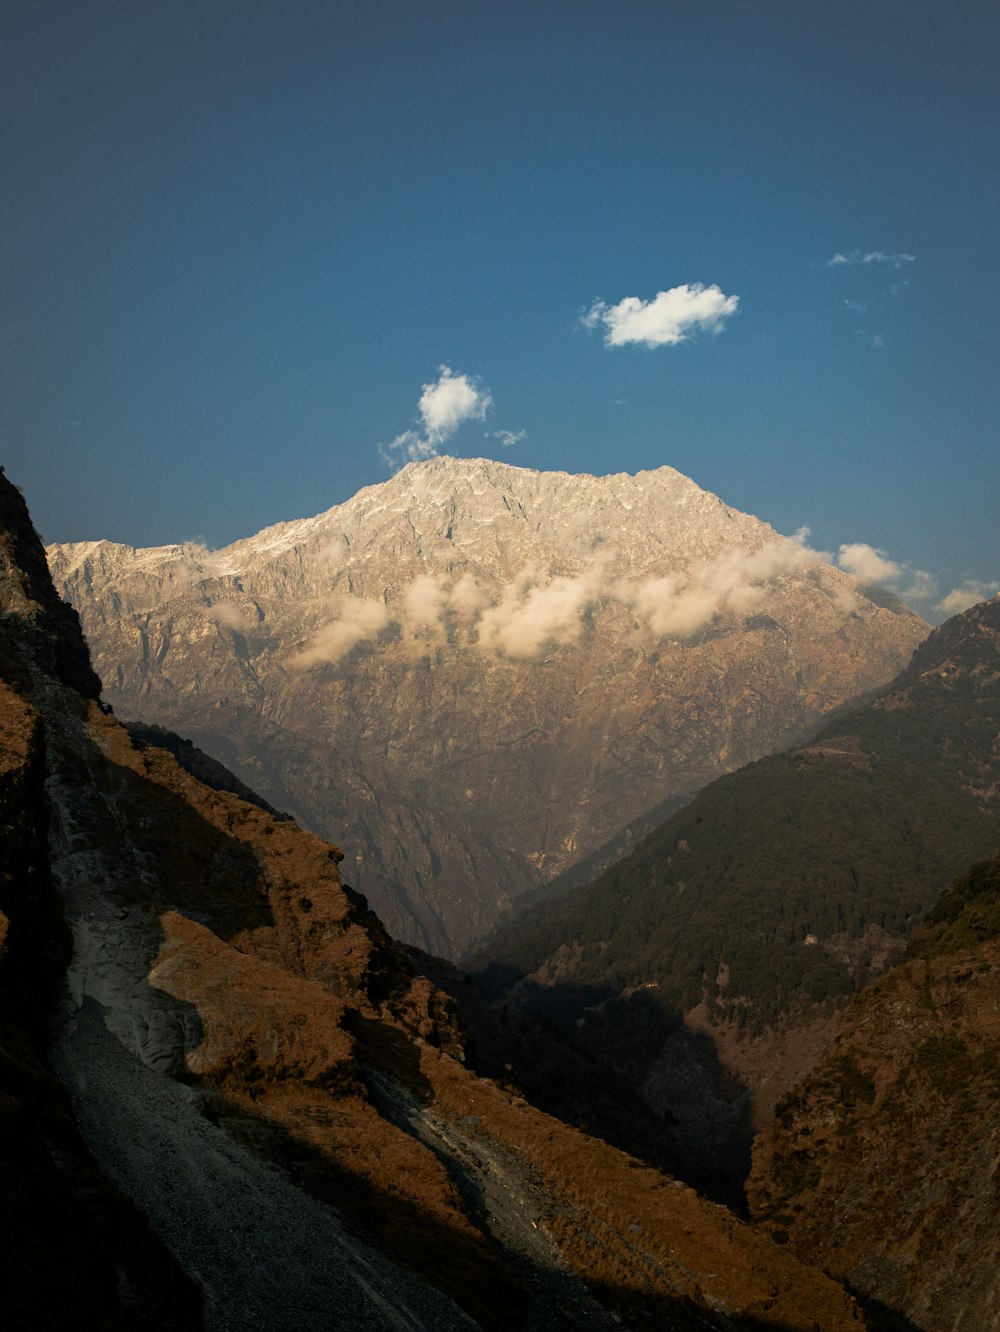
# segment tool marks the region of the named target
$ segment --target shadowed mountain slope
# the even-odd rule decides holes
[[[760,761],[713,783],[593,884],[530,910],[502,929],[468,962],[492,996],[554,1019],[591,1051],[610,1054],[655,1103],[676,1092],[678,1066],[693,1066],[683,1043],[710,1037],[737,1084],[719,1102],[720,1132],[746,1133],[749,1121],[739,1115],[739,1084],[750,1086],[756,1098],[758,1123],[766,1122],[768,1108],[815,1057],[829,1036],[835,1008],[871,977],[902,956],[908,937],[952,876],[972,860],[995,853],[1000,837],[1000,601],[994,598],[939,627],[916,653],[909,667],[874,701],[826,726],[808,746]],[[693,1129],[705,1131],[705,1105],[697,1086],[693,1093]],[[660,1087],[668,1070],[673,1092]]]
[[[721,502],[669,467],[632,476],[575,476],[443,457],[416,464],[314,518],[279,524],[220,551],[180,545],[139,551],[102,540],[50,548],[55,585],[78,608],[109,700],[120,714],[188,735],[274,805],[344,846],[351,876],[396,938],[453,957],[484,935],[520,895],[568,869],[671,798],[798,738],[829,709],[892,678],[927,632],[926,624],[895,599],[865,589],[801,544]]]
[[[974,865],[945,893],[912,944],[908,962],[864,989],[845,1012],[834,1044],[808,1078],[778,1104],[774,1128],[757,1142],[749,1193],[754,1213],[766,1229],[801,1255],[868,1294],[903,1310],[925,1332],[992,1332],[1000,1320],[1000,1193],[1000,858]]]
[[[2,661],[28,685],[27,703],[41,720],[48,824],[46,837],[34,809],[11,806],[12,815],[31,825],[72,934],[73,949],[51,1062],[68,1091],[77,1125],[104,1174],[147,1215],[154,1230],[203,1292],[206,1328],[243,1332],[259,1329],[609,1329],[620,1325],[761,1330],[861,1327],[867,1319],[844,1290],[686,1187],[550,1117],[465,1067],[464,1037],[449,1000],[390,940],[362,897],[340,882],[337,848],[233,794],[204,786],[161,747],[135,743],[122,726],[57,672],[62,661],[86,662],[86,652],[65,615],[39,591],[10,555],[31,531],[22,501],[2,478],[4,513],[18,540],[0,544]],[[6,937],[12,967],[31,968],[39,942],[36,908],[19,880],[21,924]]]

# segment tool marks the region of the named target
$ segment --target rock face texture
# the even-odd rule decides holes
[[[69,1095],[73,1118],[105,1177],[143,1212],[179,1267],[197,1284],[209,1332],[355,1329],[611,1329],[625,1324],[676,1329],[846,1329],[870,1325],[843,1288],[684,1186],[548,1116],[467,1068],[463,1036],[449,998],[393,943],[364,900],[340,881],[337,848],[231,792],[205,786],[167,751],[133,737],[101,707],[72,615],[15,552],[41,553],[20,498],[0,474],[0,661],[6,710],[0,790],[5,818],[24,835],[13,840],[0,921],[3,986],[42,970],[57,979],[68,950],[47,954],[56,899],[35,887],[40,880],[56,888],[73,940],[51,1061]],[[93,1247],[85,1234],[60,1277],[65,1292],[81,1283],[80,1326],[198,1328],[197,1298],[172,1322],[154,1296],[104,1313],[103,1270],[79,1276]],[[39,1189],[63,1154],[6,1093],[0,1130],[5,1170],[27,1140],[40,1166],[14,1178],[24,1193]],[[29,1256],[45,1272],[46,1217],[36,1204],[5,1263]],[[133,1273],[155,1271],[155,1262],[125,1265],[111,1242],[109,1268],[134,1296]],[[18,1330],[38,1327],[29,1310],[8,1324]]]
[[[74,1123],[67,1094],[45,1063],[46,1017],[56,1005],[72,945],[53,882],[49,857],[46,734],[41,712],[32,699],[33,681],[69,680],[89,696],[98,691],[74,613],[54,596],[47,574],[42,547],[31,528],[22,501],[0,472],[0,1197],[0,1276],[3,1286],[3,1324],[13,1332],[60,1327],[87,1327],[109,1332],[188,1332],[201,1323],[201,1294],[150,1229],[145,1217],[103,1177]]]
[[[756,1215],[768,1230],[802,1256],[906,1314],[925,1332],[993,1332],[1000,1322],[1000,1231],[998,1227],[998,1161],[1000,1157],[1000,858],[975,866],[946,894],[911,950],[911,960],[865,990],[845,1013],[835,1042],[808,1079],[779,1103],[774,1129],[757,1142],[749,1195]]]
[[[315,518],[281,524],[215,553],[187,545],[140,550],[99,541],[49,549],[55,585],[79,610],[109,701],[122,716],[165,725],[220,759],[271,803],[345,846],[350,875],[397,938],[453,957],[483,935],[520,894],[560,874],[659,804],[796,738],[827,710],[892,678],[928,630],[921,620],[884,593],[866,595],[852,579],[753,517],[738,513],[672,469],[600,478],[528,471],[492,462],[438,458],[414,465]]]

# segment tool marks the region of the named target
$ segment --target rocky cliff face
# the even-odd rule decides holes
[[[363,899],[340,882],[337,848],[229,792],[206,787],[164,750],[133,738],[97,704],[73,618],[9,556],[30,531],[23,505],[0,476],[0,497],[13,539],[0,544],[0,624],[5,678],[21,683],[9,719],[10,770],[27,764],[23,801],[15,781],[3,787],[4,816],[26,829],[25,853],[58,891],[73,938],[52,1063],[69,1093],[74,1118],[103,1174],[139,1209],[202,1294],[208,1329],[460,1329],[667,1327],[679,1329],[848,1329],[867,1324],[844,1290],[683,1186],[548,1116],[466,1068],[463,1036],[449,1000],[391,941]],[[36,971],[51,933],[21,870],[5,885],[3,978]],[[155,1300],[138,1301],[115,1322],[95,1313],[93,1327],[172,1326]],[[6,1103],[1,1124],[6,1163],[20,1148],[26,1118]],[[46,1209],[36,1205],[21,1230],[21,1254],[45,1247]],[[50,1171],[58,1152],[44,1132],[33,1148]],[[90,1250],[82,1237],[79,1263],[61,1274],[70,1294]],[[198,1327],[193,1305],[174,1326]],[[52,1227],[79,1231],[61,1210]],[[24,1189],[43,1187],[31,1171]],[[56,976],[66,954],[49,961]]]
[[[850,578],[750,516],[735,511],[672,469],[599,478],[529,471],[491,462],[439,458],[415,465],[316,518],[281,524],[216,553],[184,545],[141,551],[101,541],[49,549],[56,586],[79,609],[109,700],[122,715],[177,729],[227,764],[272,803],[345,846],[351,878],[370,898],[394,936],[453,955],[483,934],[522,892],[562,872],[663,801],[789,742],[830,708],[889,679],[906,661],[927,627],[901,604],[867,597]]]
[[[809,1078],[779,1103],[775,1127],[757,1143],[750,1195],[755,1213],[769,1232],[805,1258],[901,1311],[926,1332],[992,1332],[1000,1318],[1000,1242],[997,1228],[1000,1133],[1000,859],[974,866],[945,898],[906,964],[867,989],[845,1013],[835,1042]]]
[[[65,1091],[45,1063],[46,1019],[56,1005],[72,945],[52,878],[48,848],[49,810],[45,786],[48,775],[44,722],[32,699],[33,683],[65,676],[90,695],[98,691],[73,612],[53,595],[40,543],[32,530],[19,494],[5,481],[0,468],[0,1192],[0,1270],[3,1276],[3,1322],[14,1332],[50,1327],[86,1327],[111,1332],[186,1332],[201,1325],[201,1294],[153,1233],[144,1217],[101,1173],[78,1132]]]

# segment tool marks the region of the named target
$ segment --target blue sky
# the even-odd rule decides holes
[[[820,549],[865,542],[903,567],[898,588],[924,569],[943,593],[970,580],[986,589],[1000,576],[998,160],[1000,8],[991,3],[617,0],[613,3],[252,0],[7,0],[0,21],[3,210],[0,214],[0,425],[6,471],[22,488],[47,541],[105,537],[138,545],[199,538],[216,547],[276,520],[313,514],[381,478],[411,450],[494,456],[518,465],[602,473],[671,464],[732,504],[791,532],[806,524]]]

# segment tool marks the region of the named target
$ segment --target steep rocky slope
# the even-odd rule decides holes
[[[972,867],[941,900],[905,965],[868,987],[845,1013],[835,1042],[811,1076],[779,1104],[774,1129],[758,1142],[749,1191],[755,1214],[769,1231],[803,1257],[907,1314],[925,1332],[992,1332],[1000,1323],[1000,1166],[1000,858]]]
[[[40,839],[37,810],[13,805],[8,812],[31,826],[72,931],[73,952],[52,1063],[68,1090],[80,1130],[104,1173],[138,1207],[204,1295],[205,1327],[240,1332],[256,1329],[608,1329],[622,1325],[690,1329],[847,1329],[866,1325],[866,1317],[840,1287],[684,1186],[546,1115],[466,1068],[462,1034],[448,998],[393,945],[363,899],[340,882],[337,848],[231,793],[204,786],[161,747],[139,744],[97,703],[84,647],[50,589],[34,584],[12,552],[42,555],[19,497],[0,476],[0,509],[12,537],[0,545],[3,660],[12,662],[44,727],[48,836]],[[31,969],[40,944],[37,925],[8,940],[16,969]]]
[[[910,666],[874,701],[833,721],[807,746],[757,762],[712,784],[592,885],[531,909],[502,930],[470,961],[494,998],[551,1016],[588,1049],[613,1058],[653,1104],[678,1110],[679,1088],[689,1083],[691,1134],[734,1146],[733,1168],[746,1164],[750,1125],[745,1087],[754,1093],[757,1123],[763,1125],[774,1102],[823,1050],[844,999],[903,953],[908,937],[952,876],[972,860],[995,852],[1000,838],[1000,600],[994,598],[939,627],[916,653]]]
[[[48,856],[45,733],[39,711],[32,705],[30,660],[96,694],[96,687],[72,613],[53,598],[39,544],[28,538],[19,501],[0,474],[0,667],[0,1195],[0,1267],[3,1279],[3,1324],[12,1331],[75,1326],[110,1332],[184,1332],[200,1326],[201,1295],[150,1230],[144,1217],[101,1174],[76,1129],[66,1094],[44,1062],[44,1015],[54,1007],[72,943],[52,881]],[[54,637],[40,629],[39,618],[59,626]],[[16,621],[19,648],[11,642],[10,622]]]
[[[351,876],[397,938],[452,956],[483,935],[519,894],[556,876],[662,802],[793,740],[828,709],[891,678],[927,631],[924,623],[892,598],[870,599],[850,577],[758,520],[728,507],[672,469],[600,478],[528,471],[492,462],[438,458],[415,465],[315,518],[278,525],[216,553],[185,545],[140,551],[101,540],[49,549],[56,586],[78,608],[110,701],[122,716],[154,722],[191,737],[275,805],[345,846]]]

